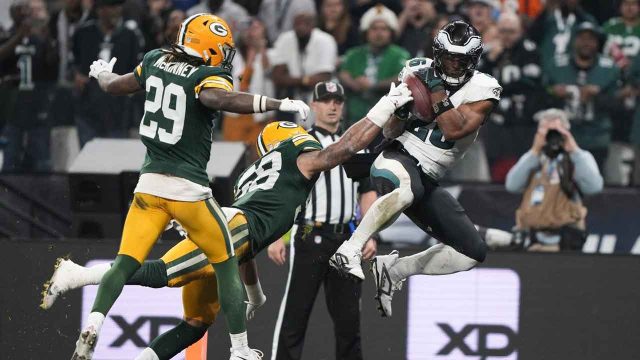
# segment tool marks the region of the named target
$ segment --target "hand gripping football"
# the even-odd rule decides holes
[[[421,120],[428,123],[432,121],[434,117],[432,103],[430,97],[431,93],[423,82],[423,81],[413,73],[407,76],[404,80],[411,92],[414,100],[410,104],[410,110],[412,114]]]

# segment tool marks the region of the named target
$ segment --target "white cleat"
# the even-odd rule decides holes
[[[378,309],[383,317],[392,317],[392,307],[391,305],[394,292],[401,290],[404,279],[393,283],[390,277],[388,270],[390,268],[396,263],[399,256],[398,251],[394,250],[388,255],[374,257],[371,261],[371,271],[374,275],[377,292],[375,299],[378,301]]]
[[[42,300],[40,307],[46,310],[52,307],[57,298],[69,290],[75,288],[73,285],[77,282],[77,274],[83,267],[70,260],[62,258],[58,258],[54,267],[54,272],[50,280],[45,283],[42,293]]]
[[[92,325],[82,331],[78,340],[76,343],[76,348],[72,356],[71,360],[91,360],[97,343],[98,334],[96,329]]]
[[[361,280],[365,278],[361,265],[362,255],[361,250],[351,244],[345,240],[330,259],[328,264],[344,274],[349,274]]]
[[[231,348],[231,355],[230,360],[259,360],[263,359],[264,355],[262,351],[255,349],[244,348],[236,349]]]

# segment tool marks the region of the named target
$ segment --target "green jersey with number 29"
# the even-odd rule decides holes
[[[302,134],[283,142],[254,163],[241,174],[235,185],[235,200],[232,207],[242,210],[247,218],[249,229],[249,235],[252,241],[252,253],[255,254],[285,234],[292,227],[297,209],[306,202],[310,192],[314,185],[316,179],[307,179],[299,170],[297,163],[298,155],[303,152],[323,149],[322,145],[310,135]]]
[[[232,87],[232,79],[229,73],[220,68],[202,65],[194,66],[181,62],[166,62],[168,55],[159,48],[145,54],[143,61],[134,71],[134,75],[146,92],[146,99],[144,107],[144,115],[140,123],[139,132],[147,151],[141,173],[159,173],[180,177],[204,186],[208,186],[208,178],[206,172],[206,166],[210,158],[213,122],[215,118],[221,115],[219,111],[214,111],[202,105],[198,99],[198,95],[201,89],[209,87],[221,88],[230,91]]]

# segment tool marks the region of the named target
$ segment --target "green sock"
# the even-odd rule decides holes
[[[240,280],[238,269],[237,259],[235,256],[221,263],[213,264],[218,282],[218,294],[221,307],[226,319],[230,334],[238,334],[246,331],[245,314],[246,309],[244,289]]]
[[[127,282],[127,285],[139,285],[154,288],[160,288],[168,286],[168,280],[166,268],[166,264],[161,260],[153,260],[151,261],[145,261],[142,265]]]
[[[169,331],[157,337],[151,342],[149,346],[156,354],[160,360],[170,359],[181,351],[197,341],[206,333],[208,326],[198,327],[194,327],[182,320],[178,325]]]
[[[118,255],[115,260],[110,270],[106,272],[101,281],[98,290],[92,311],[90,312],[98,312],[106,315],[119,296],[126,282],[140,266],[140,263],[135,259],[127,255]]]

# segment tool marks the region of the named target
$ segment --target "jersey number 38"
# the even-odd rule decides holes
[[[157,134],[160,142],[173,145],[181,139],[184,125],[186,106],[186,93],[182,87],[173,83],[169,83],[165,87],[161,78],[154,76],[149,76],[146,81],[146,90],[147,96],[153,92],[153,98],[145,100],[144,109],[145,112],[139,128],[140,135],[153,139],[155,139]],[[168,131],[163,128],[158,126],[158,122],[152,119],[160,120],[154,114],[161,110],[160,117],[172,121],[171,131]]]
[[[269,190],[273,188],[280,174],[280,171],[282,167],[282,158],[281,153],[277,151],[273,151],[265,156],[255,163],[244,172],[238,180],[235,195],[236,200],[256,190]]]

